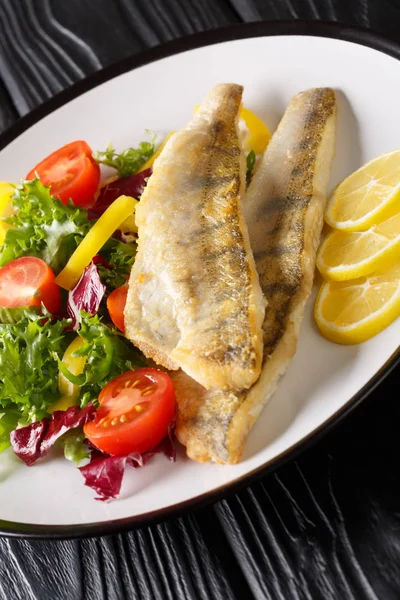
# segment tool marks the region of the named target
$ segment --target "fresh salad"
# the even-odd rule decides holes
[[[57,150],[34,167],[20,184],[0,183],[0,453],[10,447],[26,465],[31,466],[48,453],[54,445],[61,447],[66,458],[77,463],[87,485],[94,489],[99,500],[110,500],[118,496],[126,466],[141,467],[157,452],[162,452],[172,461],[176,460],[173,439],[175,399],[172,381],[166,372],[148,366],[143,356],[124,335],[124,310],[128,286],[127,281],[135,258],[137,234],[134,209],[151,175],[154,161],[169,137],[156,150],[154,137],[118,154],[110,144],[105,151],[94,153],[85,141],[75,141]],[[249,183],[259,146],[264,148],[270,136],[263,123],[251,112],[243,108],[242,115],[250,145],[247,157],[247,179]],[[112,170],[113,175],[104,181],[100,165]]]
[[[55,444],[62,447],[66,458],[79,464],[85,483],[96,491],[99,499],[112,499],[119,494],[125,466],[142,466],[156,451],[164,452],[171,461],[175,459],[172,437],[175,403],[173,386],[168,373],[147,366],[143,356],[124,335],[124,309],[127,291],[127,281],[135,256],[136,244],[135,207],[152,172],[152,165],[156,155],[154,139],[118,154],[110,144],[106,151],[94,154],[85,141],[73,142],[53,153],[33,168],[19,185],[0,183],[0,453],[11,446],[17,456],[30,466],[47,454]],[[113,168],[114,176],[101,183],[101,164]]]

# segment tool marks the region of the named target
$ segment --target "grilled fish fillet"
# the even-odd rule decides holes
[[[275,390],[279,379],[286,369],[295,351],[305,304],[312,287],[316,251],[319,243],[331,163],[334,154],[336,119],[336,104],[333,89],[322,88],[305,91],[292,99],[253,179],[245,199],[245,216],[262,289],[268,301],[263,327],[264,335],[264,348],[262,372],[259,379],[251,389],[237,392],[207,391],[182,372],[172,374],[176,392],[178,408],[176,435],[186,447],[188,456],[199,461],[211,460],[220,463],[234,463],[239,460],[246,437],[267,401]]]
[[[245,159],[239,142],[238,121],[243,87],[232,84],[221,84],[214,87],[190,123],[171,138],[155,163],[154,170],[136,211],[139,238],[137,256],[131,273],[125,313],[126,334],[147,356],[168,369],[182,369],[206,388],[226,389],[250,387],[260,375],[263,347],[262,326],[265,310],[265,301],[260,286],[241,205],[246,173]]]

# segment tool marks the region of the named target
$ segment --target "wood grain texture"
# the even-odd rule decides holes
[[[398,401],[399,370],[395,372],[345,421],[301,457],[233,497],[179,519],[120,536],[67,542],[34,542],[0,539],[0,600],[132,600],[223,600],[255,598],[259,600],[397,600],[400,596],[400,512],[399,437],[400,407]],[[151,0],[0,0],[0,131],[4,130],[17,118],[66,87],[106,65],[161,42],[195,32],[244,21],[299,18],[335,20],[368,26],[400,41],[400,0]]]

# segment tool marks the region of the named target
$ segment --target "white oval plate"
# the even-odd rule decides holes
[[[84,139],[95,149],[104,149],[110,140],[120,149],[139,141],[145,128],[164,132],[184,126],[191,116],[194,105],[198,104],[213,85],[219,82],[237,82],[245,86],[244,104],[262,117],[273,131],[290,99],[298,91],[315,86],[332,86],[337,92],[339,109],[337,154],[332,172],[331,187],[370,158],[400,146],[400,113],[398,107],[400,92],[400,49],[371,34],[335,25],[290,23],[258,23],[195,36],[157,48],[99,73],[57,97],[20,122],[0,139],[0,180],[18,181],[46,154],[74,139]],[[366,344],[352,347],[339,346],[322,339],[312,317],[313,297],[308,303],[296,356],[248,439],[241,464],[233,466],[201,465],[186,459],[182,449],[174,465],[159,455],[145,469],[127,469],[120,499],[109,504],[95,501],[93,491],[83,485],[83,478],[74,465],[53,454],[36,466],[27,469],[7,451],[0,458],[0,531],[9,535],[53,536],[58,537],[107,533],[165,517],[194,504],[219,497],[245,483],[303,446],[304,442],[336,420],[366,395],[395,361],[400,337],[400,319]]]

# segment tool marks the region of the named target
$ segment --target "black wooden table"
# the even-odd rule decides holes
[[[400,599],[400,438],[399,369],[395,370],[355,412],[296,461],[286,465],[233,497],[178,519],[122,535],[105,538],[58,542],[39,542],[0,538],[0,600],[116,599],[193,600],[261,599],[282,600],[391,600]],[[370,27],[400,42],[400,0],[0,0],[0,131],[57,92],[106,65],[162,42],[195,32],[245,21],[281,19],[314,19],[335,20]]]

